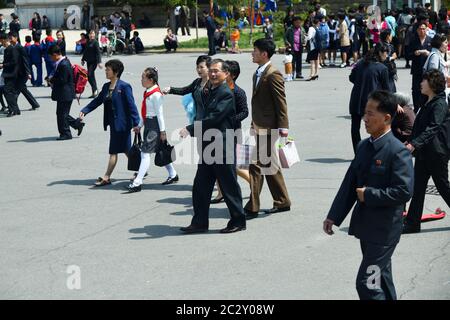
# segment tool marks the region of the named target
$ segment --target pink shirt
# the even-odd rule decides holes
[[[302,50],[300,50],[301,42],[301,29],[299,28],[294,30],[294,51],[297,52]]]

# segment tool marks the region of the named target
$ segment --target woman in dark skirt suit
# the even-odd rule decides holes
[[[110,60],[105,65],[106,78],[111,81],[104,85],[99,95],[89,103],[86,107],[81,110],[80,117],[81,119],[102,104],[104,105],[104,118],[103,122],[105,131],[110,125],[110,141],[109,152],[110,156],[107,170],[104,176],[98,178],[95,184],[97,186],[102,186],[111,184],[110,177],[117,163],[119,153],[124,153],[127,155],[131,147],[131,130],[139,128],[140,117],[134,100],[131,85],[119,79],[125,68],[120,60]]]
[[[85,63],[87,63],[88,73],[88,81],[91,86],[92,90],[92,94],[90,98],[96,97],[98,93],[97,88],[97,83],[95,77],[95,71],[97,67],[102,68],[101,61],[101,50],[98,42],[96,39],[96,35],[95,31],[90,31],[89,35],[89,39],[86,45],[82,58],[82,65],[84,66]]]

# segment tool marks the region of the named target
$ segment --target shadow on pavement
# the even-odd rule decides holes
[[[160,199],[156,200],[156,202],[161,203],[175,204],[179,205],[183,205],[186,207],[192,207],[192,197],[183,198],[169,197],[171,198]]]
[[[347,119],[347,120],[351,120],[351,116],[336,116],[336,118]]]
[[[326,164],[343,163],[348,163],[352,161],[352,160],[343,159],[339,158],[318,158],[314,159],[307,159],[304,161],[313,162],[322,163]]]
[[[428,233],[439,232],[450,231],[450,227],[444,227],[440,228],[426,229],[422,229],[420,233]]]
[[[129,232],[133,234],[141,234],[147,236],[136,237],[132,237],[128,240],[139,240],[156,239],[171,236],[187,236],[207,234],[219,234],[221,230],[210,230],[204,233],[190,234],[186,234],[179,230],[181,226],[174,227],[176,226],[160,225],[154,225],[150,226],[146,226],[141,228],[130,229]]]
[[[12,140],[6,141],[9,143],[24,142],[29,143],[33,143],[44,142],[53,141],[57,142],[56,140],[57,136],[53,136],[51,137],[42,137],[30,138],[19,140]]]

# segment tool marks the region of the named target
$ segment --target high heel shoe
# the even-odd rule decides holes
[[[313,80],[318,80],[319,76],[320,75],[316,75],[311,78]]]

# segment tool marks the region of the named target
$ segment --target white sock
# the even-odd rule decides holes
[[[141,152],[141,160],[139,169],[137,177],[134,179],[133,184],[134,186],[138,186],[142,185],[143,181],[143,179],[148,170],[150,166],[150,154]]]
[[[168,171],[169,175],[170,178],[174,178],[177,174],[176,170],[174,168],[172,163],[170,164],[165,166],[166,170]]]

